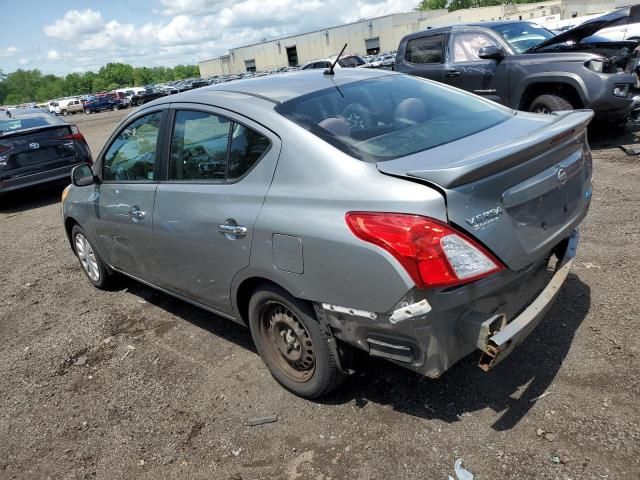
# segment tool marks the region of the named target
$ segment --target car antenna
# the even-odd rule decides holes
[[[330,68],[324,71],[323,74],[326,75],[334,75],[334,68],[337,63],[342,55],[347,46],[347,43],[345,43],[342,49],[338,55],[336,59],[330,67]]]

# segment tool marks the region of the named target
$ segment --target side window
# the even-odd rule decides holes
[[[453,45],[453,62],[463,62],[480,60],[478,53],[480,48],[488,46],[496,46],[495,42],[485,34],[470,32],[463,32],[455,34]]]
[[[406,47],[405,60],[412,63],[418,64],[441,63],[443,58],[443,34],[438,35],[433,35],[409,40]]]
[[[234,123],[231,138],[229,154],[228,179],[231,180],[242,177],[246,172],[250,170],[253,166],[269,148],[270,142],[265,136],[241,124]]]
[[[130,123],[115,139],[105,154],[103,162],[103,180],[112,181],[154,181],[154,167],[158,137],[162,118],[162,112],[156,112],[144,116]]]
[[[169,180],[226,180],[227,151],[231,122],[226,118],[203,112],[185,110],[176,112],[174,128],[171,143],[171,148],[169,174]]]

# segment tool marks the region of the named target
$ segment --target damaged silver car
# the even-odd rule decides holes
[[[504,359],[542,320],[566,278],[578,246],[578,227],[590,205],[592,161],[585,130],[594,113],[585,109],[548,115],[519,112],[445,85],[387,71],[344,69],[335,71],[307,71],[222,84],[156,100],[129,115],[108,140],[94,165],[77,167],[63,201],[64,223],[71,245],[89,279],[96,287],[107,288],[121,273],[250,328],[257,350],[278,382],[298,395],[311,398],[329,393],[351,370],[349,349],[359,349],[436,379],[458,360],[476,351],[485,371]]]

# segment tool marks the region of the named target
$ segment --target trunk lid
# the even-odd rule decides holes
[[[448,220],[479,241],[511,269],[520,270],[549,254],[553,247],[571,233],[586,215],[591,197],[591,156],[586,137],[586,128],[593,115],[592,111],[572,111],[551,115],[517,114],[511,120],[462,140],[406,157],[377,163],[378,169],[383,173],[427,182],[442,192],[446,199]],[[506,134],[510,140],[496,144]]]
[[[68,158],[76,155],[76,148],[74,140],[70,138],[71,132],[70,126],[64,125],[55,125],[11,132],[0,136],[0,170],[4,171],[24,168],[46,163],[57,163],[62,161],[62,165],[68,163]]]

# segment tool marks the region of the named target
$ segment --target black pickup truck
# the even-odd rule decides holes
[[[629,115],[633,100],[633,90],[637,81],[634,70],[638,62],[636,53],[637,41],[608,41],[595,35],[602,28],[620,25],[625,22],[636,21],[640,13],[640,5],[618,10],[580,25],[557,36],[535,23],[524,21],[505,21],[458,25],[433,29],[408,35],[401,40],[396,57],[396,70],[449,84],[516,109],[544,113],[561,110],[587,108],[594,110],[596,118],[617,123],[625,122]]]
[[[155,89],[148,89],[132,96],[131,99],[131,105],[135,106],[139,106],[166,95],[169,93],[163,90]]]

